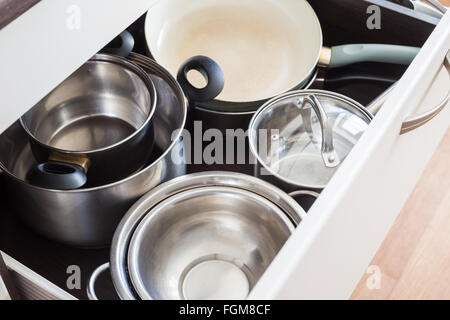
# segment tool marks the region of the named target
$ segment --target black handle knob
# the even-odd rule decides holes
[[[133,37],[131,33],[126,30],[125,30],[118,36],[105,46],[101,51],[101,52],[105,53],[114,54],[119,56],[126,57],[131,53],[134,47],[135,42]]]
[[[44,188],[62,190],[69,190],[81,188],[86,183],[87,179],[86,173],[82,167],[78,165],[63,162],[49,161],[37,165],[30,170],[27,175],[27,180],[32,184]]]
[[[187,98],[191,101],[204,102],[212,100],[220,94],[224,87],[224,75],[219,65],[213,59],[203,56],[194,56],[186,61],[180,68],[177,75],[177,79]],[[197,88],[191,84],[187,78],[187,73],[192,70],[196,70],[204,76],[207,82],[206,86],[203,88]]]

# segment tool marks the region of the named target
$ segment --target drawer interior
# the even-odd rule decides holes
[[[309,0],[321,21],[324,37],[324,44],[328,46],[349,43],[385,43],[417,46],[421,47],[434,28],[434,24],[414,16],[414,11],[401,7],[394,9],[381,6],[381,30],[369,30],[366,26],[367,17],[366,8],[375,2],[380,5],[388,1],[320,0]],[[86,285],[89,276],[95,268],[109,259],[109,248],[97,249],[80,249],[67,247],[43,238],[31,231],[18,220],[14,212],[9,206],[7,199],[3,196],[0,202],[0,249],[20,261],[62,288],[66,288],[67,272],[67,267],[71,265],[78,265],[81,269],[82,282],[81,289],[68,291],[73,295],[82,299],[86,298]],[[373,83],[368,83],[364,81],[351,81],[343,85],[326,88],[348,96],[366,105],[379,95],[387,88],[387,84]],[[402,66],[371,63],[362,63],[336,70],[320,70],[319,77],[327,77],[376,71],[380,76],[387,76],[399,79],[406,69]],[[127,28],[134,35],[136,42],[135,51],[142,54],[147,52],[143,29],[145,14]],[[189,167],[189,172],[195,172],[209,170],[227,170],[238,171],[251,174],[253,169],[249,167],[207,165],[198,165]],[[100,297],[111,299],[116,298],[112,284],[106,274],[100,279],[97,291]],[[4,185],[0,175],[0,194],[4,195]]]

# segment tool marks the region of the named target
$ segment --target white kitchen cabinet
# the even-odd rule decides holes
[[[450,88],[450,76],[443,63],[450,48],[450,14],[447,14],[433,32],[363,136],[309,212],[307,217],[300,225],[260,280],[250,295],[250,299],[348,299],[360,279],[410,193],[449,125],[450,121],[450,106],[444,105],[436,116],[428,122],[405,134],[400,134],[403,122],[412,116],[426,113],[446,98]],[[39,3],[6,27],[0,30],[0,45],[7,44],[7,50],[0,50],[0,96],[2,103],[0,110],[0,132],[4,130],[34,104],[90,57],[142,14],[155,0],[112,1],[100,0],[46,0]],[[75,4],[79,8],[81,21],[79,29],[67,28],[67,21]],[[14,41],[20,38],[28,41]]]

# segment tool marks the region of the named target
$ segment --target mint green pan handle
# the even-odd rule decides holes
[[[331,48],[331,57],[329,67],[334,68],[356,63],[361,62],[377,62],[409,65],[413,60],[421,48],[407,46],[380,44],[350,44],[348,45],[344,45],[336,46]]]

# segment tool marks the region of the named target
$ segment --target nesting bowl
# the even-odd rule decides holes
[[[116,291],[121,299],[245,299],[261,276],[302,219],[306,217],[306,213],[294,199],[278,188],[257,178],[239,173],[210,171],[182,176],[161,185],[149,192],[131,207],[118,226],[112,241],[110,263],[111,275]],[[92,276],[89,287],[91,297],[96,295],[93,291],[96,276],[104,267]]]
[[[131,279],[138,294],[142,299],[245,299],[248,294],[293,231],[295,226],[278,206],[261,196],[239,188],[214,186],[199,188],[182,192],[170,197],[150,210],[135,231],[131,240],[128,253],[128,266]]]

